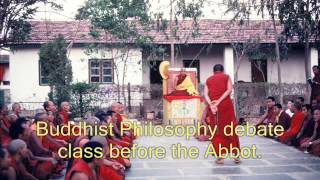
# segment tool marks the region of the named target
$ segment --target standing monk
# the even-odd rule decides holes
[[[230,136],[226,136],[224,133],[225,126],[233,124],[233,129],[237,124],[233,104],[230,95],[232,91],[232,83],[230,77],[224,73],[224,67],[220,64],[218,64],[213,67],[214,74],[207,79],[205,89],[205,97],[208,104],[208,109],[209,125],[213,128],[217,125],[217,131],[211,140],[214,148],[215,154],[217,154],[219,158],[215,162],[219,164],[224,164],[224,155],[228,153],[235,153],[237,151],[231,152],[231,147],[240,149],[239,138],[234,134]],[[219,148],[225,147],[229,151],[227,152],[223,151]],[[239,157],[234,159],[235,163],[240,163]],[[230,133],[229,131],[225,133]]]
[[[319,66],[313,66],[312,71],[313,69],[314,77],[313,79],[308,79],[308,81],[311,87],[311,93],[310,102],[312,102],[312,100],[317,99],[315,100],[320,100],[320,70]]]

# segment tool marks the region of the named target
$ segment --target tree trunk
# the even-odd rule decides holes
[[[272,18],[273,26],[275,37],[275,43],[276,59],[277,64],[278,80],[279,96],[279,100],[280,104],[282,104],[284,103],[283,98],[283,89],[282,85],[281,70],[280,52],[280,51],[278,39],[278,34],[276,28],[276,24],[274,14],[274,8],[272,8]]]
[[[238,101],[239,103],[238,96],[239,89],[238,78],[238,73],[240,66],[242,58],[242,55],[240,58],[239,53],[238,51],[237,53],[237,50],[234,46],[233,48],[236,55],[236,70],[234,76],[234,100],[236,115],[239,119],[238,115],[239,117],[239,108]]]
[[[304,27],[305,45],[305,67],[306,85],[307,85],[305,97],[307,103],[311,103],[309,101],[310,93],[311,95],[310,89],[308,83],[308,78],[312,77],[311,76],[310,68],[310,54],[309,49],[310,51],[309,42],[309,27],[306,21],[306,19],[304,19],[303,23]],[[309,12],[309,0],[307,0],[306,8],[307,8],[306,12]]]

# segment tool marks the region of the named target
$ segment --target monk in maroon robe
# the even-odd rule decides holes
[[[280,142],[288,144],[291,144],[291,142],[298,134],[301,129],[302,126],[305,118],[305,114],[302,111],[302,106],[299,102],[295,102],[293,108],[294,114],[291,120],[290,128],[286,131],[285,130],[284,134],[279,137]]]
[[[216,162],[216,163],[220,164],[224,164],[224,160],[221,156],[228,153],[237,153],[231,151],[230,145],[234,148],[239,148],[240,150],[240,145],[238,136],[234,134],[230,136],[226,136],[224,133],[225,126],[233,124],[234,129],[237,124],[235,113],[232,100],[231,101],[230,95],[232,91],[232,83],[230,77],[223,72],[224,70],[223,65],[218,64],[213,67],[214,74],[207,79],[205,89],[205,96],[208,106],[209,125],[213,128],[217,125],[217,131],[214,136],[211,140],[212,144],[213,144],[214,150],[219,157]],[[221,147],[227,148],[228,152],[223,152],[219,153]],[[240,162],[240,158],[234,158],[235,162],[238,163]]]
[[[62,118],[63,120],[63,124],[68,124],[69,120],[70,110],[70,104],[68,102],[64,101],[65,102],[62,102],[60,106],[61,108],[61,112],[59,112],[59,114]]]
[[[310,102],[315,99],[319,101],[320,99],[320,70],[319,66],[313,66],[312,71],[313,69],[314,77],[312,80],[310,78],[308,81],[311,87],[311,93]]]
[[[319,123],[320,119],[320,107],[316,107],[314,110],[313,117],[314,122],[314,126],[312,130],[313,132],[311,136],[312,137],[307,137],[301,140],[300,143],[300,149],[305,149],[311,151],[311,153],[312,153],[317,156],[320,156],[320,127]]]

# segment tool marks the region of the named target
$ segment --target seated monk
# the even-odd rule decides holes
[[[110,114],[115,113],[115,117],[116,116],[118,129],[120,130],[121,126],[121,122],[129,120],[127,115],[124,114],[125,108],[125,106],[120,102],[116,102],[118,103],[113,103],[111,107],[112,109],[112,111],[108,111],[107,114]],[[125,139],[130,141],[131,143],[136,137],[134,135],[132,130],[129,130],[125,132]]]
[[[8,151],[5,149],[1,147],[0,148],[0,179],[7,180],[16,180],[16,174],[14,169],[11,165],[11,162]]]
[[[183,69],[176,77],[175,80],[175,90],[169,94],[167,95],[172,96],[195,96],[199,94],[195,88],[195,87],[190,76],[185,73]]]
[[[307,104],[306,104],[302,106],[302,111],[305,115],[305,117],[301,128],[298,134],[297,135],[291,142],[293,146],[300,147],[301,141],[306,138],[310,138],[312,136],[314,128],[314,123],[315,125],[313,118],[311,106]]]
[[[23,164],[23,160],[28,158],[29,152],[29,151],[26,144],[23,140],[17,139],[13,140],[12,140],[9,145],[8,148],[9,154],[10,152],[11,166],[13,167],[15,175],[17,180],[27,179],[28,180],[39,180],[34,175],[27,171],[27,169],[24,163]]]
[[[290,116],[282,109],[282,105],[280,104],[275,104],[274,109],[274,111],[276,115],[276,119],[274,123],[274,126],[279,125],[281,125],[283,127],[284,131],[288,130],[290,126],[291,120]]]
[[[286,131],[285,131],[283,135],[279,137],[280,142],[287,144],[291,144],[291,141],[296,137],[300,130],[302,126],[303,122],[305,118],[305,116],[303,112],[302,111],[302,106],[299,102],[295,102],[293,106],[293,110],[294,114],[291,120],[291,124],[289,129]]]
[[[11,125],[10,119],[9,119],[7,115],[8,115],[8,110],[7,106],[4,105],[0,107],[0,141],[3,147],[7,147],[11,140],[10,136],[9,135],[9,129]]]
[[[122,118],[120,114],[119,113],[119,104],[117,103],[113,103],[112,106],[112,110],[116,110],[114,111],[108,111],[104,116],[103,121],[107,121],[107,124],[113,124],[113,126],[112,130],[115,136],[111,137],[111,141],[109,142],[112,142],[112,140],[115,140],[122,144],[121,146],[129,147],[132,146],[133,140],[133,138],[130,132],[125,132],[122,136],[121,131],[121,126]],[[107,119],[104,119],[105,118]]]
[[[20,139],[27,143],[27,148],[29,149],[30,153],[29,159],[27,160],[26,164],[31,166],[29,168],[37,178],[41,179],[49,177],[59,177],[64,176],[60,172],[64,169],[64,165],[57,164],[57,161],[60,159],[57,154],[43,147],[43,146],[40,140],[36,135],[31,129],[28,122],[25,118],[18,118],[16,122],[10,127],[10,135],[12,139]]]
[[[120,134],[119,130],[117,128],[113,128],[112,131],[113,135],[108,134],[106,137],[108,139],[109,143],[114,145],[115,146],[120,148],[125,147],[130,147],[131,145],[130,143],[122,140]],[[115,124],[113,126],[116,126],[115,123],[114,123],[115,113],[113,113],[110,111],[109,111],[106,113],[102,111],[101,111],[97,113],[96,112],[96,116],[100,119],[100,123],[104,125],[109,126],[109,124]],[[116,133],[117,132],[119,133]]]
[[[72,149],[75,149],[77,147],[83,148],[86,143],[90,141],[89,140],[88,136],[81,136],[77,137],[71,145],[72,145]],[[77,161],[77,159],[75,159],[72,157],[71,156],[68,160],[68,165],[66,171],[68,173],[74,163],[74,161]]]
[[[259,118],[258,123],[257,121],[256,126],[263,125],[268,125],[269,123],[274,124],[276,117],[276,115],[274,111],[275,102],[275,98],[270,96],[271,97],[268,97],[266,101],[267,109],[267,110],[263,116]]]
[[[42,137],[37,136],[40,140],[42,144],[45,148],[50,150],[56,153],[57,153],[60,148],[67,145],[67,142],[63,140],[57,139],[56,139],[48,134],[45,136],[40,136]],[[37,123],[40,122],[44,122],[48,124],[50,127],[50,123],[48,121],[48,115],[45,113],[36,113],[34,121],[31,127],[31,129],[33,132],[33,134],[36,134]],[[49,132],[49,129],[48,130]]]
[[[64,101],[65,102],[62,102],[60,106],[61,108],[61,112],[59,112],[59,114],[62,118],[63,120],[63,124],[68,124],[69,120],[70,110],[70,104],[68,102]]]
[[[103,163],[103,157],[99,157],[101,152],[99,149],[103,150],[103,145],[97,142],[87,142],[83,148],[83,155],[85,151],[93,153],[92,154],[92,156],[84,156],[80,159],[79,159],[75,162],[70,170],[67,174],[65,180],[99,180],[99,172],[98,170]]]
[[[114,136],[109,135],[107,136],[106,136],[104,141],[107,141],[108,143],[107,145],[112,144],[115,148],[119,148],[120,149],[124,147],[128,147],[128,143],[122,141],[114,137]],[[131,166],[130,160],[125,158],[119,157],[120,158],[112,159],[120,163],[127,168],[130,168]],[[105,117],[100,114],[99,118],[101,119],[101,125],[105,125],[108,126],[108,122],[110,122],[111,117],[109,116]]]
[[[90,139],[90,141],[95,142],[99,142],[101,145],[102,143],[105,150],[105,154],[106,156],[103,162],[104,162],[102,166],[100,168],[100,179],[111,180],[123,180],[124,178],[124,172],[125,168],[123,164],[118,162],[121,158],[111,159],[110,160],[110,155],[109,146],[105,137],[99,136],[95,136]]]
[[[313,155],[320,156],[320,107],[316,107],[314,110],[313,115],[314,113],[313,118],[314,122],[315,122],[312,135],[311,137],[307,137],[301,140],[300,143],[300,149],[309,149]]]

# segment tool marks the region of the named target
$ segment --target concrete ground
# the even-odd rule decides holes
[[[257,154],[262,157],[259,159],[243,159],[241,164],[237,165],[230,159],[226,160],[224,165],[218,165],[214,163],[214,157],[204,158],[203,156],[208,146],[209,142],[200,142],[195,139],[187,140],[181,137],[144,137],[140,137],[134,142],[140,146],[162,146],[166,148],[168,156],[164,159],[146,159],[132,158],[132,168],[126,172],[126,180],[220,180],[224,179],[239,180],[262,180],[266,179],[279,180],[318,180],[320,176],[320,158],[306,154],[292,147],[280,143],[271,139],[260,137],[240,137],[241,146],[250,146],[254,144],[257,146]],[[172,159],[170,145],[180,143],[188,147],[194,146],[199,148],[200,152],[200,157],[194,160],[186,159]]]

